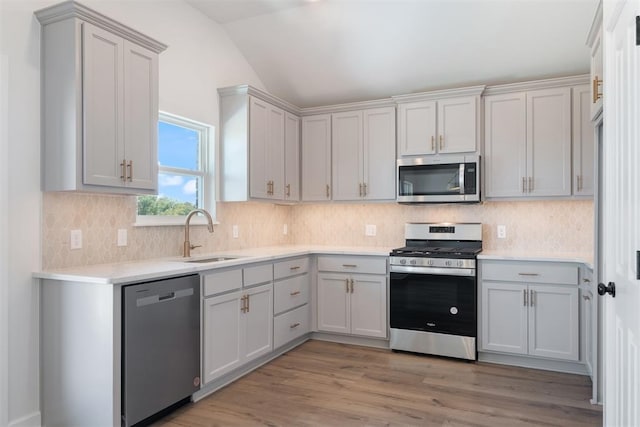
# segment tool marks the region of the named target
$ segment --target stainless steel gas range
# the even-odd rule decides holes
[[[473,360],[477,359],[476,339],[477,333],[477,301],[476,256],[482,249],[482,223],[406,223],[405,228],[406,246],[392,251],[390,255],[390,347],[393,349]]]

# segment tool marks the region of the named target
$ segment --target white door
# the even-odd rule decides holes
[[[578,289],[574,286],[529,285],[529,314],[528,351],[530,355],[577,361],[579,357],[579,314]]]
[[[273,347],[272,341],[273,333],[273,306],[272,299],[273,297],[272,284],[268,284],[248,289],[243,293],[248,296],[245,303],[246,311],[244,315],[244,340],[245,356],[244,363],[271,351]]]
[[[399,127],[398,138],[398,156],[409,156],[431,154],[436,154],[436,101],[426,101],[413,103],[401,104],[398,108]]]
[[[318,276],[317,293],[318,297],[317,306],[317,326],[319,331],[346,333],[350,333],[351,329],[349,298],[349,290],[350,288],[348,276],[343,275],[320,273]]]
[[[244,351],[240,337],[241,324],[242,318],[240,292],[235,292],[221,296],[206,298],[203,303],[203,356],[204,384],[241,365]]]
[[[330,185],[331,177],[331,115],[320,115],[303,117],[302,124],[302,196],[302,201],[327,201],[331,199],[331,189]]]
[[[439,153],[451,153],[476,152],[477,130],[476,97],[465,97],[438,100],[437,119],[437,131],[438,129],[437,144]]]
[[[151,51],[140,46],[125,40],[124,45],[124,124],[126,171],[128,177],[126,185],[133,188],[153,191],[157,190],[158,169],[157,144],[158,109],[158,55]]]
[[[604,296],[604,416],[605,426],[640,426],[640,300],[640,283],[637,263],[640,246],[640,174],[638,170],[640,156],[638,119],[640,115],[640,47],[636,46],[636,16],[640,14],[640,2],[636,0],[623,2],[604,2],[605,46],[604,105],[603,178],[603,266],[602,275],[606,284],[615,284],[615,297],[608,295]],[[599,293],[604,290],[599,284]]]
[[[395,139],[396,131],[394,106],[384,108],[364,110],[364,161],[363,168],[364,198],[371,200],[395,200],[395,184],[396,158]]]
[[[362,168],[363,162],[362,158],[363,150],[363,111],[352,111],[350,112],[337,113],[332,115],[332,148],[333,200],[360,200],[363,196],[363,189]]]
[[[387,319],[386,276],[377,276],[353,275],[352,293],[350,294],[351,316],[351,333],[358,335],[386,338],[387,334]]]
[[[285,144],[285,112],[277,107],[269,106],[268,117],[268,134],[266,158],[267,160],[267,178],[270,183],[270,198],[278,200],[283,200],[285,191],[284,185],[285,175],[284,154]]]
[[[124,91],[123,84],[123,39],[97,27],[84,22],[83,27],[83,110],[84,117],[83,140],[83,180],[85,184],[120,187],[124,185],[125,175],[124,128],[123,95]]]
[[[482,284],[482,329],[481,346],[483,350],[520,354],[527,354],[527,345],[528,321],[527,317],[528,309],[528,290],[526,285],[509,283],[484,282]]]
[[[269,154],[268,137],[269,116],[270,108],[269,104],[259,99],[251,97],[250,100],[249,121],[250,171],[250,196],[253,198],[270,198],[270,189],[268,173],[268,158]]]

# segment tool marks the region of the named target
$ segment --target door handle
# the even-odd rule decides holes
[[[609,294],[613,297],[615,298],[616,291],[615,290],[615,284],[614,282],[610,282],[606,285],[602,284],[604,283],[599,283],[598,286],[598,295],[603,296],[608,293]]]

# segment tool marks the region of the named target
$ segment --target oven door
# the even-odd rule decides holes
[[[431,332],[472,337],[476,337],[477,332],[476,303],[476,277],[438,274],[406,273],[390,272],[390,327],[396,329]]]

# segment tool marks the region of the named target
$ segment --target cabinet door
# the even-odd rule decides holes
[[[124,112],[125,158],[127,162],[128,187],[145,190],[157,191],[158,168],[157,145],[158,105],[158,55],[147,49],[125,40],[124,45]]]
[[[331,115],[320,115],[303,117],[302,124],[302,201],[326,201],[331,199]]]
[[[332,114],[332,164],[333,200],[360,200],[363,196],[363,175],[362,168],[363,162],[362,158],[363,152],[363,115],[362,111],[347,112]]]
[[[353,275],[353,291],[350,295],[351,317],[351,333],[357,335],[376,337],[387,337],[387,303],[386,276]]]
[[[364,139],[363,168],[364,198],[371,200],[396,200],[396,180],[395,176],[396,162],[395,137],[396,133],[395,118],[395,108],[388,107],[379,109],[365,110],[363,118],[364,124]]]
[[[350,333],[351,329],[350,318],[349,293],[348,295],[349,287],[348,280],[349,276],[320,273],[318,277],[317,291],[318,297],[317,317],[318,329],[320,331],[346,333]]]
[[[594,129],[591,122],[591,89],[589,85],[578,86],[573,88],[573,133],[572,137],[573,165],[573,194],[583,196],[592,196],[594,193]]]
[[[482,285],[482,331],[481,346],[483,350],[520,354],[527,354],[527,287],[520,284],[488,282],[484,281]]]
[[[124,122],[123,100],[124,92],[123,39],[88,23],[83,23],[83,105],[84,123],[83,154],[83,184],[118,187],[124,186]]]
[[[492,95],[484,97],[485,107],[485,189],[487,197],[511,197],[522,196],[525,191],[524,182],[526,175],[526,98],[524,92],[500,95]]]
[[[259,99],[252,97],[250,99],[249,124],[249,147],[250,169],[249,173],[250,177],[250,197],[255,198],[270,198],[269,172],[268,167],[270,105]]]
[[[285,188],[284,199],[290,201],[300,201],[300,118],[289,113],[285,113],[285,147],[284,152]]]
[[[245,356],[244,363],[270,352],[273,348],[273,343],[272,339],[273,335],[273,297],[272,284],[269,284],[245,290],[244,294],[248,296],[246,303],[246,311],[244,315],[244,340]]]
[[[593,293],[588,289],[580,288],[580,327],[581,359],[584,363],[587,369],[587,372],[593,377],[593,369],[594,353],[593,349],[594,345],[595,323],[595,315]]]
[[[285,149],[285,112],[277,107],[269,106],[268,115],[268,135],[266,156],[267,168],[267,178],[271,183],[271,191],[270,198],[283,201],[285,192],[284,184],[285,176],[284,151]]]
[[[527,151],[528,191],[528,195],[535,196],[565,196],[571,194],[571,92],[570,88],[548,89],[527,92]]]
[[[529,323],[529,355],[578,361],[579,356],[578,338],[579,332],[578,299],[578,288],[570,286],[536,285],[529,285],[530,296]]]
[[[438,100],[437,117],[437,147],[439,153],[452,153],[475,152],[477,143],[477,116],[476,97],[464,97]]]
[[[402,104],[398,107],[398,156],[406,156],[432,154],[436,153],[436,101],[425,101],[421,102]]]
[[[242,362],[244,351],[243,344],[240,338],[240,334],[242,318],[240,292],[235,292],[221,296],[208,298],[203,301],[203,356],[204,382],[206,383],[238,367]]]

